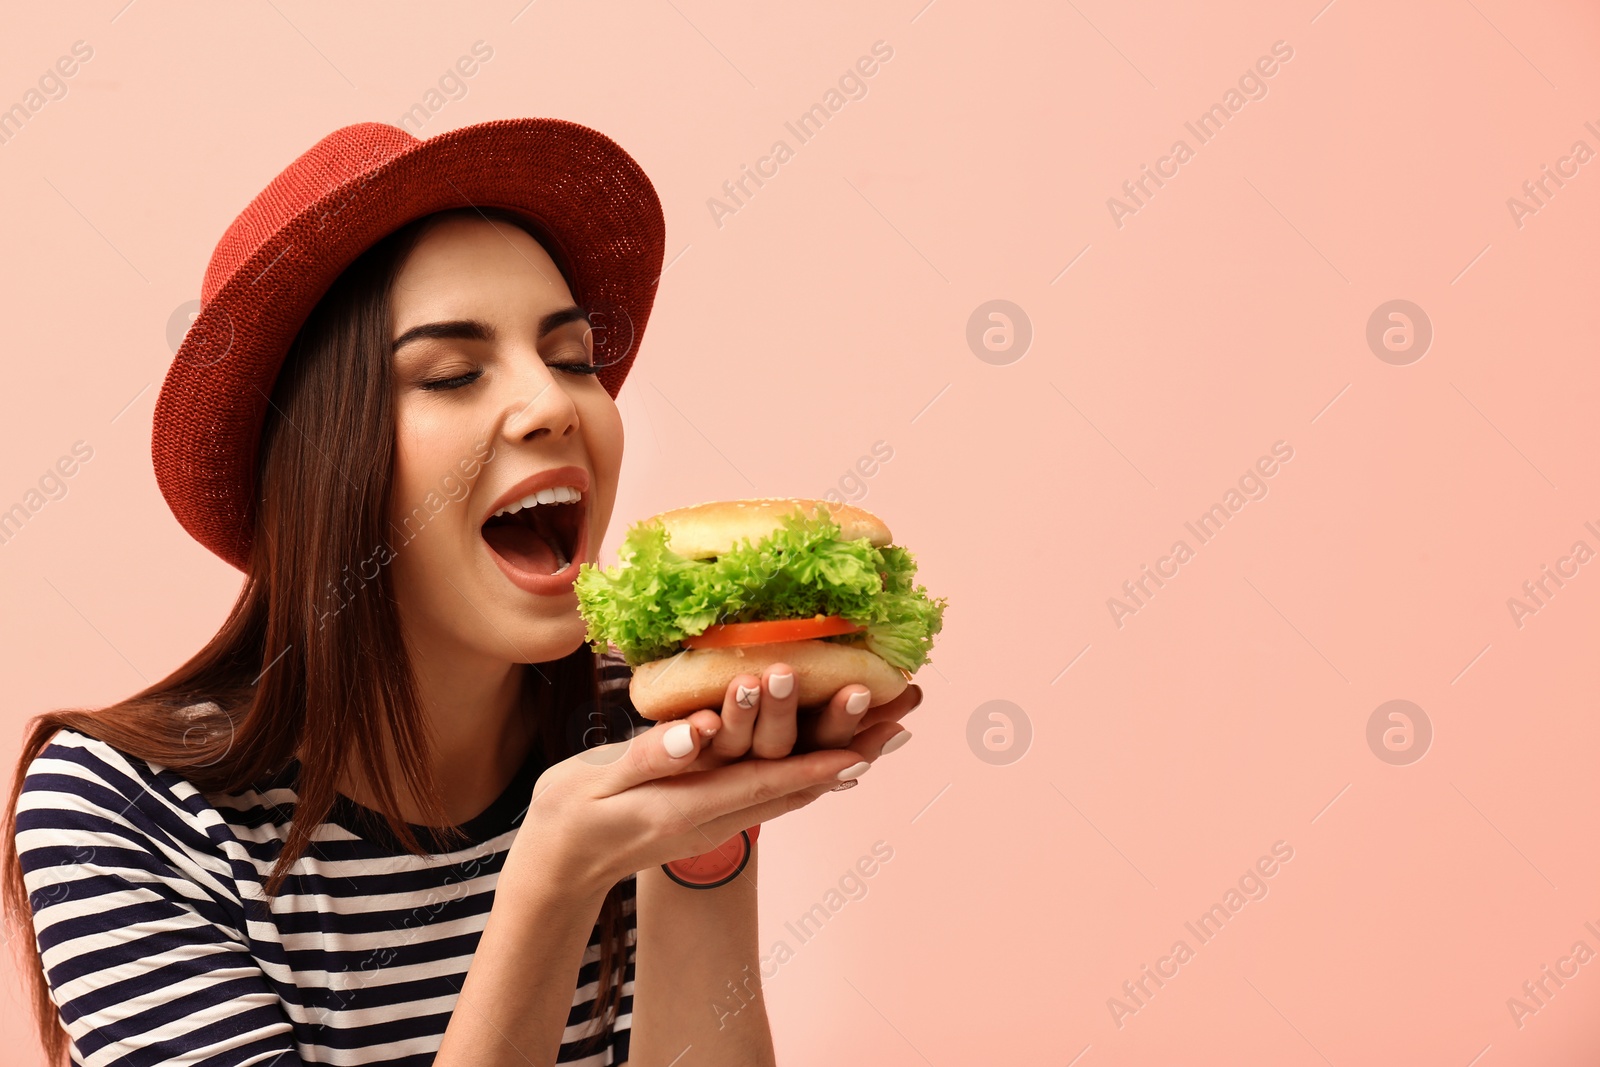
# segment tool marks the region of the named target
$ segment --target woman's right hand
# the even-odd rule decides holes
[[[866,761],[866,757],[851,748],[826,749],[777,759],[749,759],[711,770],[689,771],[722,723],[716,711],[701,710],[678,720],[657,723],[627,740],[591,748],[547,768],[535,784],[532,801],[506,863],[509,868],[521,855],[545,870],[554,862],[580,887],[598,893],[638,870],[712,850],[747,827],[803,807],[840,783],[840,772]]]

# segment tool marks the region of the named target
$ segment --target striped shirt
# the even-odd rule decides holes
[[[493,901],[496,881],[544,766],[538,747],[502,794],[463,827],[470,841],[452,851],[421,857],[409,854],[392,838],[379,816],[342,795],[269,906],[262,887],[288,835],[296,763],[257,788],[226,794],[203,794],[172,770],[128,755],[80,732],[63,728],[28,767],[17,811],[17,840],[45,974],[78,1067],[131,1067],[174,1062],[212,1067],[309,1064],[420,1065],[433,1063]],[[628,1059],[636,940],[634,875],[622,884],[628,949],[619,1015],[602,1044],[589,1011],[598,987],[600,928],[593,930],[581,962],[558,1063],[620,1065]],[[612,652],[600,659],[607,701],[626,691],[628,668]],[[422,827],[417,837],[431,854],[440,844]],[[649,725],[626,705],[633,725]]]

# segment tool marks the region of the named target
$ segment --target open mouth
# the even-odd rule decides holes
[[[586,503],[582,496],[575,499],[555,499],[498,513],[484,523],[481,534],[491,550],[516,569],[533,575],[548,576],[562,575],[577,564],[573,561],[579,544]],[[566,493],[569,498],[577,494]]]

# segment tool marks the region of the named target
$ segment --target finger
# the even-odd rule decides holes
[[[809,748],[835,748],[847,746],[856,733],[871,700],[870,688],[863,684],[852,684],[843,687],[814,715],[806,717],[804,727]]]
[[[749,751],[753,732],[758,718],[762,692],[761,679],[752,674],[740,674],[729,682],[722,706],[722,728],[712,742],[711,750],[715,755],[730,760],[742,757]]]
[[[590,748],[579,754],[581,761],[595,767],[603,782],[598,795],[609,796],[647,781],[672,776],[691,767],[709,739],[720,733],[721,719],[716,712],[704,708],[676,720],[659,722],[624,741]]]
[[[802,808],[840,786],[859,780],[851,779],[847,782],[837,782],[830,780],[814,785],[810,785],[778,797],[717,817],[701,827],[707,839],[719,843],[754,825],[768,822]]]
[[[721,836],[707,832],[719,842],[759,820],[751,819],[737,824],[727,816],[779,800],[794,792],[817,786],[830,786],[863,773],[871,766],[864,753],[851,749],[833,749],[772,759],[748,759],[696,774],[663,778],[656,784],[668,809],[700,828],[716,826]]]
[[[922,704],[924,694],[920,686],[912,683],[893,699],[882,704],[868,709],[857,728],[861,730],[881,722],[897,721]]]
[[[797,790],[785,796],[730,814],[712,822],[705,827],[707,836],[716,840],[724,840],[753,825],[763,823],[806,806],[832,791],[844,791],[857,785],[860,780],[860,774],[852,778],[840,782],[829,781]]]
[[[846,686],[815,716],[801,714],[796,751],[810,751],[818,748],[837,747],[852,743],[849,738],[878,723],[898,721],[922,702],[922,689],[913,683],[891,700],[869,708],[861,715],[844,714],[829,720],[828,713],[836,704],[847,705],[849,694],[860,686]],[[840,720],[846,720],[851,734],[840,741],[837,731],[843,729]]]
[[[896,750],[909,741],[912,735],[910,731],[897,723],[885,722],[872,725],[857,735],[851,742],[851,749],[863,753],[869,762],[875,763],[880,757]]]
[[[895,751],[910,740],[912,736],[911,731],[892,723],[881,723],[868,728],[854,738],[851,743],[852,749],[866,754],[870,764],[875,764],[883,756]],[[855,786],[859,780],[859,775],[856,779],[844,781],[829,788],[834,791],[842,791]]]
[[[708,838],[720,844],[741,830],[806,806],[829,791],[843,791],[856,785],[874,762],[883,755],[893,752],[910,740],[911,732],[890,722],[872,726],[858,734],[847,751],[863,753],[866,759],[839,771],[831,778],[799,788],[783,796],[760,802],[712,820],[700,827]]]
[[[756,721],[749,751],[751,755],[766,759],[774,759],[786,756],[793,750],[797,735],[798,680],[792,666],[776,661],[764,669],[762,679],[761,709]]]

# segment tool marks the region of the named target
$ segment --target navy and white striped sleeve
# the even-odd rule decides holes
[[[72,1044],[74,1062],[90,1067],[130,1067],[175,1062],[211,1067],[300,1066],[291,1026],[280,1001],[245,942],[245,914],[228,859],[207,829],[205,800],[174,774],[128,758],[104,742],[64,729],[28,767],[18,803],[16,842],[29,894],[33,926],[50,992]]]

